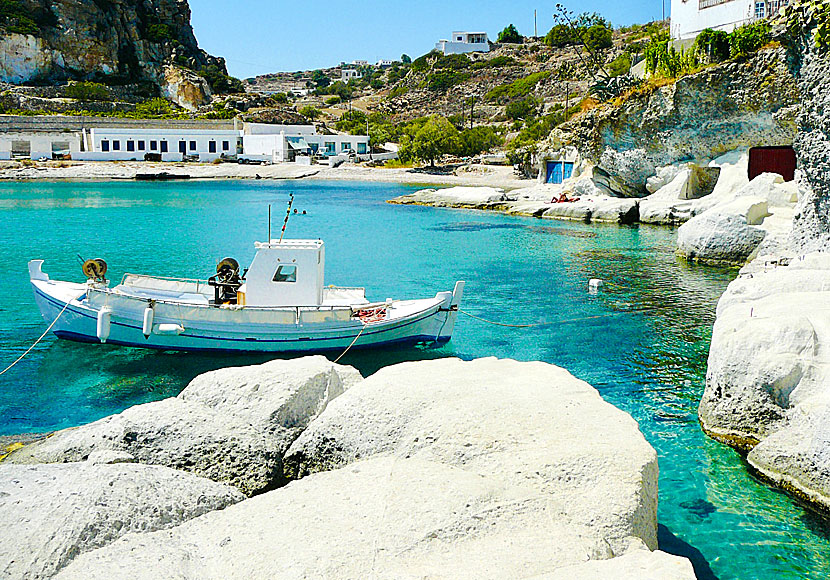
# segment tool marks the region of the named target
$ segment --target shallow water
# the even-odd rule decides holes
[[[252,181],[160,184],[122,183],[0,183],[0,243],[5,250],[0,305],[0,368],[4,368],[33,343],[46,326],[35,308],[26,273],[28,259],[45,258],[44,270],[56,279],[82,280],[78,257],[104,257],[116,282],[126,272],[206,277],[218,259],[231,255],[248,264],[253,255],[253,241],[267,238],[267,203],[274,203],[274,232],[280,228],[289,191],[296,195],[296,207],[309,213],[290,219],[288,237],[323,237],[327,246],[327,283],[365,286],[370,299],[431,296],[463,278],[467,283],[464,310],[502,323],[543,324],[531,330],[488,325],[461,315],[453,341],[441,349],[405,349],[349,353],[343,362],[358,367],[366,375],[395,362],[449,356],[468,358],[493,356],[545,361],[562,366],[596,387],[606,400],[632,414],[660,456],[660,547],[693,558],[699,578],[746,579],[830,577],[830,541],[827,524],[750,476],[740,455],[702,435],[695,412],[703,386],[715,304],[735,272],[680,264],[674,254],[674,230],[645,227],[588,226],[471,212],[384,204],[384,200],[416,189],[386,184]],[[13,370],[0,378],[0,435],[53,430],[85,423],[136,404],[175,395],[196,375],[209,369],[266,361],[268,356],[181,354],[56,341],[51,335]],[[602,293],[591,296],[586,290],[590,277],[609,281]]]

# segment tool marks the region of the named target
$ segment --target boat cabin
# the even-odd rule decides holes
[[[255,242],[256,254],[245,276],[245,284],[238,290],[242,295],[240,302],[247,306],[319,306],[323,303],[325,252],[324,243],[320,240],[272,240],[268,242]]]

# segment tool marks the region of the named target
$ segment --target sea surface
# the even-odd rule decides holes
[[[697,417],[716,302],[736,272],[684,264],[674,254],[676,232],[669,228],[586,225],[454,210],[385,204],[385,200],[418,188],[384,184],[300,181],[191,182],[158,184],[126,182],[0,183],[0,295],[0,371],[26,350],[46,328],[34,304],[27,277],[27,260],[45,258],[44,270],[54,278],[82,281],[79,258],[105,258],[114,282],[127,272],[204,278],[212,274],[218,260],[231,255],[245,265],[253,258],[253,242],[267,239],[268,204],[272,204],[274,237],[282,225],[289,193],[295,194],[295,208],[308,213],[290,217],[288,238],[323,238],[327,246],[326,284],[365,286],[370,299],[425,297],[451,288],[456,280],[467,280],[463,310],[489,320],[509,324],[542,324],[532,330],[497,326],[460,315],[453,340],[442,349],[402,349],[348,353],[342,362],[356,366],[365,376],[396,362],[452,356],[468,359],[485,356],[544,361],[564,367],[597,388],[605,400],[632,414],[660,457],[660,548],[693,558],[699,579],[785,579],[830,577],[830,535],[827,524],[786,496],[753,479],[740,455],[702,434]],[[134,405],[176,395],[197,374],[221,367],[264,362],[268,356],[187,354],[65,342],[48,335],[16,368],[0,377],[0,435],[50,431],[86,423]],[[586,290],[591,277],[606,280],[605,288],[594,296]]]

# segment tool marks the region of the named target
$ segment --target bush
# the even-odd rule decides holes
[[[493,127],[485,126],[481,126],[470,129],[463,130],[460,134],[461,145],[458,154],[468,158],[493,149],[502,145],[505,139]]]
[[[171,102],[163,98],[155,98],[136,105],[136,113],[139,118],[173,118],[179,116]]]
[[[427,87],[431,90],[437,92],[443,92],[454,86],[463,82],[469,79],[470,75],[466,73],[459,73],[449,70],[445,71],[440,71],[429,75],[427,79]]]
[[[462,142],[458,130],[444,117],[431,117],[412,136],[404,135],[401,145],[400,156],[403,161],[412,160],[428,161],[432,167],[436,159],[444,155],[459,153],[462,147]]]
[[[471,67],[472,62],[466,54],[452,54],[448,55],[443,55],[438,58],[433,65],[433,69],[444,69],[461,70]]]
[[[694,50],[709,63],[721,62],[730,58],[730,45],[729,34],[723,31],[717,31],[710,29],[704,29],[698,36],[694,44]]]
[[[323,102],[328,105],[332,105],[340,103],[342,100],[340,96],[338,95],[334,95],[329,97]]]
[[[0,0],[0,24],[10,32],[21,34],[37,35],[39,31],[38,26],[27,8],[19,0]]]
[[[597,52],[613,47],[612,36],[612,30],[604,25],[599,24],[595,24],[583,30],[582,35],[586,47],[593,52]]]
[[[513,24],[511,24],[500,32],[497,39],[497,43],[501,43],[522,44],[524,39],[517,29]]]
[[[81,101],[108,101],[112,100],[108,89],[102,84],[91,82],[78,82],[68,85],[65,91],[66,97]]]
[[[502,85],[491,90],[484,97],[485,101],[494,102],[501,101],[506,98],[515,99],[525,97],[531,93],[538,83],[550,77],[550,71],[543,71],[535,73],[506,85]]]
[[[576,36],[572,27],[564,24],[557,24],[552,28],[544,38],[544,42],[549,46],[556,48],[561,48],[572,45],[577,43],[579,39]]]
[[[317,108],[311,105],[307,105],[299,109],[298,113],[304,117],[312,121],[320,117],[321,111]]]
[[[508,119],[515,120],[527,120],[536,116],[539,104],[537,100],[533,97],[527,97],[521,100],[512,102],[507,105],[505,109],[505,114]]]
[[[287,94],[283,92],[272,94],[271,98],[274,103],[281,104],[285,104],[289,103],[289,98]]]
[[[328,87],[331,83],[331,79],[321,70],[312,71],[311,80],[317,88],[323,88]]]
[[[149,41],[157,43],[162,43],[173,39],[173,37],[167,25],[163,24],[153,24],[147,27],[146,37]]]
[[[612,77],[616,77],[624,75],[628,73],[631,67],[631,56],[627,51],[613,60],[608,66],[608,72]]]
[[[771,38],[771,29],[770,24],[766,21],[755,22],[738,28],[729,35],[730,54],[732,58],[744,58],[770,42]]]
[[[499,68],[518,65],[518,63],[514,58],[507,56],[498,56],[488,60],[484,60],[473,63],[471,69],[477,70],[487,68]]]
[[[201,68],[197,71],[208,83],[212,91],[217,94],[221,94],[240,93],[244,92],[244,85],[240,80],[228,75],[215,64],[211,64]]]

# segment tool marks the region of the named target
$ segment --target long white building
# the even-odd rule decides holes
[[[85,150],[72,155],[73,159],[86,160],[143,160],[149,157],[157,157],[164,161],[180,161],[188,157],[194,158],[204,162],[212,161],[223,156],[228,157],[235,156],[240,152],[241,132],[237,130],[185,129],[102,128],[94,128],[84,132],[83,137]]]
[[[490,48],[488,36],[486,32],[468,32],[454,31],[451,36],[451,40],[443,39],[436,43],[435,49],[446,55],[453,54],[460,54],[476,52],[489,52]]]
[[[671,37],[678,40],[694,39],[701,31],[708,28],[730,32],[743,25],[761,19],[776,15],[780,8],[788,4],[789,0],[672,0],[671,9]]]
[[[0,133],[0,160],[9,160],[15,158],[21,158],[37,160],[45,158],[50,159],[57,157],[68,156],[75,157],[81,150],[81,144],[80,133],[71,131],[66,132],[56,131],[45,132],[39,131],[35,132],[16,131]]]
[[[369,137],[357,135],[325,135],[317,134],[314,125],[289,126],[247,124],[243,136],[243,156],[252,159],[267,161],[275,163],[295,161],[298,156],[322,155],[326,157],[355,154],[359,156],[369,154]]]

